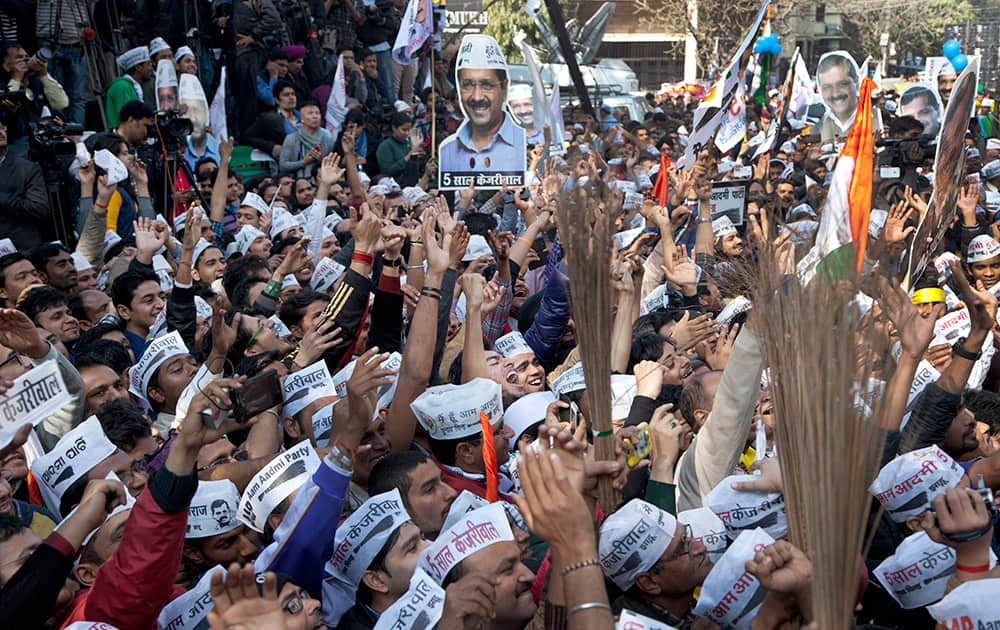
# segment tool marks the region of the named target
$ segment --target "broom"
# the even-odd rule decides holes
[[[593,434],[596,460],[616,460],[611,413],[611,371],[612,289],[610,276],[611,258],[611,228],[613,217],[621,207],[621,193],[615,194],[593,176],[589,181],[591,189],[579,184],[561,196],[557,211],[559,233],[565,253],[570,280],[576,339],[582,362],[586,387],[585,396],[592,416],[588,419]],[[598,479],[598,501],[605,514],[617,509],[621,496],[607,476]]]
[[[765,246],[755,288],[754,310],[765,340],[766,358],[770,367],[776,438],[791,539],[813,561],[813,612],[820,628],[844,628],[852,626],[859,562],[871,500],[866,489],[877,472],[885,436],[879,425],[880,391],[873,394],[869,379],[875,366],[866,350],[874,339],[873,318],[863,316],[854,300],[859,288],[857,279],[836,281],[820,276],[804,287],[795,276],[779,272],[775,252]]]

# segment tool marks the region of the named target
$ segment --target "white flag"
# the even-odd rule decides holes
[[[537,61],[533,50],[523,38],[520,45],[532,82],[532,97],[534,124],[534,129],[542,129],[544,125],[549,124],[548,117],[548,102],[545,95],[545,91]]]
[[[746,106],[747,98],[745,82],[739,81],[737,90],[727,109],[725,117],[717,132],[715,142],[717,148],[723,153],[727,153],[742,142],[746,134]]]
[[[432,7],[431,0],[409,0],[406,10],[402,18],[399,30],[392,51],[392,57],[399,65],[410,65],[415,62],[414,55],[434,32]]]
[[[222,66],[220,74],[220,81],[210,107],[209,116],[210,126],[212,133],[219,142],[225,142],[229,139],[227,125],[225,99],[226,67]]]
[[[341,54],[338,60],[338,63],[333,82],[331,91],[327,102],[325,116],[326,129],[336,136],[340,130],[347,113],[347,107],[346,82],[343,58]]]
[[[808,68],[802,56],[798,55],[795,62],[794,76],[791,95],[788,106],[787,117],[789,119],[802,120],[806,117],[808,109],[813,100],[812,96],[814,92],[813,82],[810,77]]]
[[[565,127],[560,99],[560,91],[558,82],[554,82],[552,96],[550,102],[550,109],[549,114],[550,118],[551,140],[549,151],[551,155],[561,155],[566,152],[565,145]]]

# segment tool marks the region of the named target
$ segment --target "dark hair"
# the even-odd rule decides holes
[[[309,288],[303,288],[302,290],[283,302],[279,310],[279,318],[288,327],[301,325],[306,310],[308,306],[315,302],[321,302],[325,303],[329,302],[329,296]]]
[[[705,377],[716,371],[711,371],[694,375],[683,385],[678,403],[678,408],[682,416],[688,423],[692,429],[696,429],[696,421],[694,415],[695,409],[702,409],[705,402]]]
[[[48,286],[38,286],[30,289],[25,295],[23,300],[18,303],[17,308],[24,313],[37,325],[39,325],[36,317],[42,312],[49,309],[67,305],[66,297],[60,292],[55,289]]]
[[[271,254],[273,256],[282,254],[285,249],[297,243],[301,240],[300,237],[288,236],[272,243]]]
[[[492,214],[482,213],[470,213],[465,215],[465,223],[470,235],[478,235],[486,237],[489,230],[497,230],[497,223],[495,218]]]
[[[322,109],[317,101],[311,99],[307,99],[300,103],[298,103],[298,107],[300,111],[306,107],[315,107],[318,109],[322,110]]]
[[[349,109],[345,117],[344,124],[351,123],[355,123],[360,125],[364,125],[365,119],[364,113],[358,109]]]
[[[482,434],[476,434],[466,437],[448,440],[429,439],[430,447],[435,459],[442,464],[448,466],[455,466],[456,460],[456,451],[459,444],[466,442],[476,444],[480,444],[482,440]]]
[[[663,353],[663,344],[670,342],[666,338],[657,333],[649,333],[636,336],[632,341],[628,366],[627,371],[631,373],[635,364],[645,360],[652,361],[658,361]]]
[[[386,540],[376,556],[372,560],[369,564],[366,570],[377,571],[382,571],[388,574],[389,573],[385,566],[385,561],[388,553],[398,541],[401,525],[395,528]],[[367,606],[371,604],[373,594],[370,588],[362,580],[359,584],[357,591],[357,600],[362,604]]]
[[[85,346],[78,342],[74,347],[74,352],[72,356],[72,363],[78,370],[95,365],[103,365],[111,369],[117,374],[121,374],[132,365],[132,360],[127,349],[119,343],[106,339],[97,339],[88,342]]]
[[[289,58],[287,54],[281,47],[275,47],[268,50],[267,61],[286,60],[286,62]]]
[[[647,334],[659,334],[660,329],[665,325],[671,322],[675,322],[680,318],[669,311],[662,309],[656,309],[636,319],[632,327],[632,332],[633,336],[637,336]]]
[[[152,281],[159,284],[159,278],[152,270],[140,268],[134,268],[128,270],[117,277],[112,284],[110,294],[114,305],[119,306],[132,307],[132,302],[135,292],[142,283]]]
[[[122,321],[117,318],[113,321],[106,320],[102,320],[92,326],[86,331],[81,332],[79,339],[77,341],[76,348],[83,349],[98,341],[110,341],[102,339],[103,335],[115,331],[124,332],[124,326]]]
[[[249,255],[240,257],[227,265],[222,281],[223,287],[227,295],[232,296],[237,286],[242,281],[252,276],[257,272],[262,270],[266,270],[269,278],[271,274],[267,264],[267,260],[262,257],[254,255]]]
[[[230,299],[233,311],[240,311],[249,314],[258,314],[250,300],[250,290],[259,284],[267,282],[255,276],[242,279],[236,286],[230,294]]]
[[[973,413],[977,421],[990,425],[989,434],[994,435],[1000,431],[1000,394],[992,392],[980,390],[973,390],[965,393],[963,405]]]
[[[391,454],[384,457],[372,467],[369,478],[369,493],[372,497],[397,487],[404,502],[404,507],[409,508],[407,497],[411,486],[410,474],[417,466],[431,460],[428,456],[422,452],[410,450]]]
[[[140,100],[135,99],[125,103],[122,107],[119,113],[119,119],[120,123],[124,123],[134,119],[140,119],[153,118],[155,114],[154,110]]]
[[[94,412],[100,422],[106,436],[114,445],[123,451],[128,452],[134,449],[142,439],[152,436],[150,419],[131,401],[113,400],[104,403]]]
[[[240,375],[250,377],[255,376],[260,373],[273,362],[279,361],[283,358],[284,354],[278,351],[270,351],[247,356],[241,356],[238,362],[235,363],[234,373]]]
[[[43,243],[31,249],[28,253],[28,257],[37,270],[44,270],[49,260],[58,256],[61,251],[70,254],[70,250],[61,243],[50,243]]]
[[[282,91],[287,88],[291,88],[294,92],[294,85],[286,80],[281,79],[281,80],[276,81],[272,89],[272,95],[276,102],[277,101]]]
[[[194,170],[197,174],[202,166],[206,164],[211,164],[217,167],[219,166],[218,161],[214,158],[210,156],[205,156],[196,161],[193,171]]]
[[[411,114],[405,111],[394,111],[390,117],[390,126],[393,128],[401,127],[406,124],[414,122]]]
[[[26,260],[30,262],[29,258],[20,252],[13,252],[0,257],[0,288],[5,288],[5,270],[9,267],[19,262]],[[18,296],[12,296],[12,303],[16,298]]]

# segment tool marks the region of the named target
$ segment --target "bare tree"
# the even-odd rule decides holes
[[[848,35],[844,45],[860,63],[868,54],[877,57],[880,53],[880,35],[887,32],[895,46],[898,56],[913,55],[917,56],[940,55],[945,25],[969,21],[973,16],[973,7],[969,0],[931,0],[927,2],[914,2],[910,0],[842,0],[836,4],[840,8],[845,24],[845,31]]]

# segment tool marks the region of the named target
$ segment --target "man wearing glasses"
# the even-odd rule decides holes
[[[440,147],[440,188],[445,190],[466,188],[472,182],[477,188],[486,189],[522,185],[526,163],[525,132],[505,109],[508,93],[508,80],[506,60],[496,41],[486,35],[468,35],[463,38],[457,61],[457,81],[461,106],[466,119],[456,133],[444,141]]]

